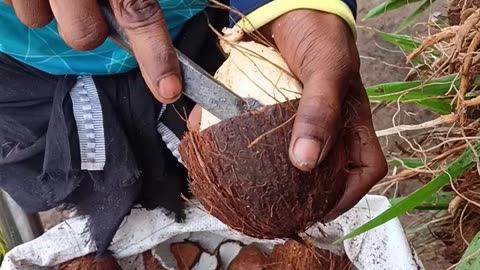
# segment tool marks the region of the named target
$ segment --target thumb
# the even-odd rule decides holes
[[[165,20],[157,0],[109,0],[115,16],[119,24],[125,32],[131,44],[134,54],[146,83],[153,94],[160,102],[169,104],[175,102],[180,96],[182,87],[181,82],[180,69],[176,53],[170,38]]]
[[[340,90],[341,86],[338,81],[324,79],[318,76],[313,76],[308,79],[304,85],[305,89],[298,108],[296,117],[293,128],[289,153],[292,164],[299,169],[305,171],[309,171],[315,168],[328,154],[335,142],[337,132],[341,123],[341,101]]]

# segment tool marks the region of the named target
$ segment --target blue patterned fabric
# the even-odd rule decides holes
[[[130,55],[108,40],[98,48],[89,52],[78,52],[68,47],[59,36],[55,20],[42,29],[30,29],[24,26],[17,18],[12,8],[1,2],[0,7],[0,51],[14,58],[19,61],[51,74],[58,75],[102,75],[123,73],[137,67],[137,63]],[[175,39],[185,22],[203,10],[207,5],[207,0],[158,0],[166,19],[171,37]]]
[[[21,24],[17,18],[12,8],[0,2],[0,47],[0,51],[23,63],[34,67],[45,72],[56,75],[105,75],[123,73],[137,67],[137,63],[132,56],[108,40],[98,48],[89,52],[78,52],[68,47],[59,36],[55,20],[42,29],[30,29]],[[176,38],[185,22],[203,10],[207,7],[208,0],[158,0],[167,22],[171,38]],[[230,5],[245,15],[273,0],[230,0]],[[351,8],[353,13],[356,14],[356,0],[343,0]],[[239,18],[232,14],[234,20]]]
[[[245,15],[268,3],[272,1],[273,0],[230,0],[230,5],[240,12],[240,13]],[[356,19],[357,11],[357,7],[356,0],[342,0],[343,2],[347,4],[352,11],[353,14]],[[239,17],[236,13],[232,12],[231,16],[234,20],[235,21],[239,19]],[[232,25],[235,23],[233,22],[230,24]],[[316,1],[320,1],[322,0],[318,0]]]

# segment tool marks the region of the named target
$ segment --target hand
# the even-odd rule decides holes
[[[387,169],[386,161],[374,130],[369,103],[359,72],[360,62],[358,53],[352,33],[348,25],[338,16],[321,12],[308,10],[296,10],[282,16],[267,26],[267,32],[272,34],[276,45],[292,70],[303,84],[304,90],[297,113],[292,134],[290,149],[290,157],[293,164],[301,170],[306,171],[312,170],[328,155],[335,143],[338,131],[345,124],[342,120],[342,106],[346,103],[350,104],[347,117],[351,121],[347,133],[348,152],[353,163],[351,168],[344,195],[335,208],[326,216],[325,221],[331,221],[352,207],[379,181],[386,175]]]
[[[180,96],[181,92],[180,69],[174,48],[171,42],[164,18],[157,0],[109,0],[111,6],[118,23],[123,28],[131,43],[137,61],[146,83],[156,98],[163,103],[174,103]],[[57,21],[59,34],[68,46],[79,51],[88,51],[97,48],[106,40],[108,33],[107,26],[101,14],[96,0],[4,0],[5,3],[13,7],[18,18],[26,26],[32,28],[40,28],[50,23],[54,17]]]

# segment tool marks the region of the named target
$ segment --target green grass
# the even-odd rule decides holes
[[[400,200],[394,204],[388,209],[378,216],[355,230],[344,237],[334,242],[337,244],[360,235],[368,231],[376,228],[384,224],[393,219],[397,218],[421,205],[429,198],[433,196],[442,188],[461,176],[476,164],[476,154],[480,153],[480,143],[476,143],[473,147],[477,153],[474,153],[471,148],[467,148],[461,156],[451,163],[445,171],[430,182],[410,195]]]
[[[423,2],[417,9],[404,20],[398,28],[396,32],[400,32],[404,30],[408,27],[412,25],[419,17],[422,14],[430,8],[431,4],[432,4],[437,0],[388,0],[370,10],[364,18],[364,20],[371,19],[384,15],[392,11],[397,10],[411,4],[414,4],[418,2]]]
[[[473,270],[480,269],[480,232],[479,232],[470,243],[469,247],[467,249],[455,269],[458,270]]]

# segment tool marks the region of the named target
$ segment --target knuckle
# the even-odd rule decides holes
[[[25,26],[36,29],[44,27],[44,26],[48,25],[51,20],[51,18],[41,17],[42,18],[28,17],[20,16],[19,19]]]
[[[137,29],[153,24],[164,21],[158,2],[155,0],[120,0],[119,7],[120,15],[120,19],[122,26],[128,29]]]
[[[106,38],[107,34],[106,29],[101,21],[89,16],[78,18],[71,22],[70,26],[64,30],[64,26],[62,26],[60,31],[62,36],[67,43],[75,49],[82,51],[92,50],[96,48],[101,45]]]
[[[160,73],[165,74],[170,74],[176,72],[178,67],[178,61],[177,63],[176,53],[173,47],[169,42],[169,41],[162,38],[158,36],[153,36],[155,37],[150,37],[145,39],[145,44],[151,44],[153,49],[151,50],[152,54],[150,57],[160,63],[163,63],[158,68]]]
[[[326,29],[315,24],[299,22],[299,25],[308,25],[294,34],[299,41],[295,49],[297,59],[299,59],[297,69],[300,77],[307,78],[318,71],[318,67],[329,67],[321,70],[328,73],[324,75],[334,79],[337,77],[351,76],[354,72],[359,70],[360,66],[359,56],[356,55],[355,48],[352,48],[349,35],[343,35],[336,31],[326,31]],[[303,19],[308,21],[308,18]]]
[[[304,135],[320,139],[331,136],[339,129],[338,113],[335,109],[331,108],[329,113],[301,113],[297,114],[296,119],[295,126],[296,124],[296,130]]]
[[[107,37],[108,32],[102,20],[96,17],[92,16],[83,16],[75,18],[67,25],[59,25],[59,31],[66,42],[72,47],[77,50],[84,51],[92,50],[98,47]]]

